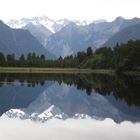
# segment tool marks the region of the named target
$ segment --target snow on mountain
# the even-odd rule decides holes
[[[92,21],[82,20],[84,21],[76,20],[71,20],[64,18],[66,19],[54,20],[49,18],[45,16],[41,16],[39,17],[34,17],[29,19],[25,18],[23,18],[20,20],[11,20],[8,22],[7,23],[10,27],[15,28],[22,28],[28,30],[34,37],[38,39],[38,40],[44,47],[55,55],[59,57],[60,55],[63,57],[67,56],[68,55],[75,54],[75,52],[83,50],[82,45],[85,47],[88,44],[82,44],[82,42],[78,43],[80,44],[74,44],[77,42],[73,41],[77,38],[79,41],[84,40],[83,38],[87,39],[90,35],[87,35],[88,29],[87,31],[86,26],[92,23],[99,24],[97,23],[105,22],[105,20]],[[69,41],[67,39],[61,37],[56,35],[56,39],[50,37],[58,33],[62,31],[64,31],[63,35],[65,36],[66,33],[66,37],[71,35],[71,37],[68,37]],[[75,28],[76,26],[76,32],[72,32]],[[78,37],[76,36],[80,35],[80,37]],[[60,38],[60,40],[56,40],[59,38]],[[74,47],[77,46],[77,49]],[[78,34],[76,33],[78,30]],[[70,29],[67,28],[71,27],[70,28]],[[72,48],[73,46],[74,48],[74,49]],[[68,29],[68,33],[67,31]]]
[[[11,19],[11,20],[7,22],[7,25],[11,27],[12,28],[21,28],[27,25],[27,23],[22,20]]]
[[[72,20],[66,19],[54,20],[49,18],[45,16],[36,17],[38,16],[31,18],[23,18],[19,20],[15,19],[11,19],[11,20],[7,22],[7,25],[11,27],[12,28],[22,28],[31,23],[35,25],[40,25],[40,24],[44,26],[48,29],[53,33],[56,33],[57,32],[70,23],[73,22],[77,25],[80,26],[84,26],[89,24],[93,22],[96,23],[106,22],[104,21],[106,20],[99,20],[95,21],[89,20],[91,21],[85,20],[82,21],[78,20]]]
[[[98,48],[103,46],[111,37],[125,28],[133,25],[140,24],[140,19],[136,18],[128,20],[121,17],[117,17],[114,21],[110,22],[106,22],[105,20],[90,21],[82,20],[84,21],[76,20],[70,20],[66,19],[54,20],[49,18],[45,16],[40,16],[42,17],[34,17],[30,19],[25,18],[20,20],[12,20],[7,23],[10,26],[14,28],[23,28],[28,30],[33,36],[37,38],[40,43],[48,50],[52,53],[58,58],[60,56],[64,57],[68,55],[75,55],[77,52],[86,50],[87,46],[91,46],[95,51]],[[114,41],[115,45],[117,43],[115,39]],[[125,40],[128,40],[127,36]]]
[[[11,27],[12,28],[22,28],[31,23],[34,25],[43,25],[52,32],[54,33],[55,32],[53,28],[52,28],[55,22],[52,20],[46,17],[34,17],[30,19],[26,18],[23,18],[19,20],[13,19],[11,19],[11,20],[7,22],[7,25]]]

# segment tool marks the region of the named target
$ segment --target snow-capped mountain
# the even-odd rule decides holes
[[[33,52],[37,54],[38,55],[44,54],[46,57],[52,59],[56,57],[46,49],[44,47],[39,41],[39,39],[35,38],[28,30],[18,29],[13,29],[8,26],[1,21],[0,22],[0,52],[1,52],[5,55],[10,54],[14,54],[16,58],[20,57],[23,53],[25,57],[26,55],[27,57],[28,53],[33,53]]]
[[[56,33],[57,32],[70,23],[73,22],[78,25],[87,25],[93,22],[94,21],[90,21],[84,20],[83,21],[77,20],[72,20],[66,19],[54,20],[49,18],[45,16],[41,16],[39,17],[27,18],[23,18],[19,20],[13,19],[11,19],[11,20],[7,22],[7,26],[8,25],[12,28],[22,28],[31,23],[35,25],[40,25],[40,24],[44,26],[48,29],[53,33]],[[98,22],[98,23],[100,22],[104,22],[104,20],[99,20],[101,21],[95,21],[95,23]]]
[[[90,20],[70,20],[65,18],[65,19],[54,20],[49,18],[45,16],[41,16],[39,17],[27,18],[23,18],[19,20],[15,19],[12,19],[7,22],[7,25],[11,27],[12,28],[22,28],[31,23],[35,25],[40,25],[40,24],[44,26],[53,33],[55,33],[59,31],[64,27],[70,23],[72,22],[79,26],[83,26],[88,25],[92,23],[96,24],[105,22],[107,21],[103,19],[101,20],[94,20],[96,21]]]
[[[45,16],[41,16],[39,17],[35,17],[28,19],[30,18],[23,18],[19,20],[13,19],[7,22],[7,25],[11,27],[12,28],[22,28],[28,30],[33,36],[37,38],[40,43],[46,48],[48,40],[51,35],[56,33],[60,31],[63,28],[71,23],[75,23],[78,26],[85,26],[93,22],[94,21],[89,21],[83,20],[85,21],[75,20],[70,20],[66,19],[54,20],[49,18]],[[62,53],[62,54],[69,51],[67,50],[70,49],[66,46],[64,46]],[[66,53],[66,55],[73,53],[71,51],[70,53]],[[103,19],[102,21],[98,21],[100,22],[104,22]],[[63,54],[62,56],[64,56]]]
[[[94,49],[92,50],[94,50],[100,47],[104,46],[105,42],[107,42],[111,37],[125,28],[128,27],[138,24],[140,24],[140,20],[138,17],[136,20],[136,18],[128,20],[121,17],[119,17],[114,20],[115,21],[109,22],[94,23],[84,26],[79,26],[74,23],[72,23],[66,26],[56,33],[51,35],[48,40],[46,47],[49,51],[54,53],[56,57],[59,57],[60,55],[64,57],[68,55],[75,54],[79,51],[85,51],[89,45],[90,46]],[[126,34],[124,34],[127,41],[130,38],[135,39],[134,37],[130,36],[128,38]],[[118,40],[114,40],[115,45],[117,41]],[[136,35],[134,36],[138,36],[137,38],[139,38],[139,36],[135,33]],[[131,31],[130,33],[133,31],[129,30]],[[115,46],[110,46],[113,47]]]
[[[30,18],[23,18],[19,20],[15,19],[11,19],[11,20],[7,22],[7,26],[8,25],[12,28],[22,28],[31,23],[34,25],[38,25],[42,24],[43,25],[52,32],[55,32],[53,28],[53,26],[55,22],[54,20],[48,18],[48,17],[43,16],[41,17],[35,17],[28,19]]]
[[[8,25],[12,28],[22,28],[28,30],[33,36],[37,38],[40,43],[47,49],[54,54],[54,55],[59,57],[60,55],[63,57],[68,56],[66,55],[76,54],[74,53],[83,50],[83,46],[86,47],[86,43],[85,46],[81,41],[87,39],[90,35],[91,34],[87,34],[87,27],[85,26],[89,26],[92,23],[96,25],[97,24],[103,23],[107,21],[103,20],[99,20],[95,21],[91,20],[92,21],[84,20],[83,21],[77,20],[71,20],[64,18],[66,19],[54,20],[49,18],[45,16],[41,16],[39,17],[27,18],[23,18],[19,20],[11,20],[6,24]],[[64,29],[66,26],[66,30],[69,26],[70,28],[71,29],[68,29],[73,37],[75,38],[75,31],[74,33],[71,31],[75,29],[73,28],[71,28],[71,24],[73,25],[74,24],[79,28],[78,31],[79,33],[77,34],[81,36],[82,37],[77,37],[81,39],[77,41],[79,42],[80,41],[80,44],[75,44],[75,40],[74,42],[73,39],[71,44],[71,38],[69,42],[66,40],[60,37],[61,40],[54,39],[53,36],[51,39],[51,36],[56,34],[62,31],[64,35],[67,34],[68,34],[69,37],[69,33]],[[74,47],[74,49],[72,48],[73,46],[77,46],[77,48]],[[79,45],[81,46],[79,50]],[[53,43],[52,41],[53,38]],[[84,33],[83,31],[84,29]],[[66,36],[67,38],[67,35]]]
[[[19,20],[12,20],[7,23],[10,27],[15,28],[23,28],[28,30],[33,36],[37,38],[40,43],[48,50],[52,53],[58,58],[60,56],[64,57],[70,55],[75,55],[77,52],[86,50],[88,46],[91,46],[94,50],[100,47],[104,46],[105,43],[113,36],[122,30],[127,27],[133,26],[137,24],[140,24],[140,19],[138,18],[129,19],[129,20],[125,19],[121,17],[117,17],[114,21],[110,22],[106,22],[105,20],[89,21],[70,20],[66,19],[57,20],[53,20],[45,16],[40,16],[42,17],[34,17],[30,19],[26,19],[26,18]],[[133,34],[135,35],[129,36],[129,38],[125,35],[124,35],[126,39],[124,40],[133,39],[133,37],[134,36],[138,36],[137,39],[140,36],[136,34],[138,33]],[[114,40],[114,44],[115,44],[119,41],[118,40]],[[131,29],[130,32],[131,34]],[[115,46],[110,46],[113,47]]]

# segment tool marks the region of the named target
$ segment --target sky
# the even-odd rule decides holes
[[[0,0],[0,19],[6,21],[10,19],[31,18],[31,17],[44,15],[49,17],[53,19],[61,19],[66,18],[74,20],[90,20],[105,19],[109,21],[113,21],[116,17],[121,16],[127,19],[129,19],[135,17],[140,17],[140,0]]]
[[[114,121],[110,119],[106,119],[102,121],[91,119],[68,119],[64,121],[60,120],[52,119],[48,121],[45,123],[35,123],[28,120],[11,119],[5,118],[1,118],[0,121],[0,136],[1,140],[139,140],[140,138],[140,132],[139,134],[140,127],[140,123],[123,122],[117,125]]]

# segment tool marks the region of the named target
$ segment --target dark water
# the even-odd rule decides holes
[[[98,120],[102,120],[107,118],[111,118],[113,120],[118,123],[125,121],[138,122],[140,121],[140,77],[120,77],[103,75],[77,74],[71,75],[73,74],[0,74],[0,116],[6,115],[10,118],[19,118],[23,120],[28,119],[35,121],[39,121],[44,122],[50,119],[55,118],[65,120],[69,118],[93,118]]]

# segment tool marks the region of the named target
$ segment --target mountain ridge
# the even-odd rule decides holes
[[[104,20],[91,21],[83,20],[84,21],[76,20],[70,20],[66,18],[57,20],[50,19],[49,17],[45,16],[35,16],[37,17],[27,18],[23,18],[18,20],[14,19],[12,19],[5,23],[8,25],[12,28],[22,28],[27,25],[27,24],[32,23],[35,25],[43,24],[41,25],[43,25],[49,30],[53,33],[55,33],[60,30],[67,25],[72,22],[73,22],[78,25],[87,25],[93,22],[98,23],[106,21]]]
[[[100,47],[106,42],[115,34],[120,31],[124,28],[128,27],[133,25],[140,24],[140,20],[139,18],[135,18],[128,20],[125,19],[121,17],[119,17],[114,20],[115,21],[109,22],[104,22],[96,24],[92,23],[88,25],[84,26],[77,26],[76,24],[72,23],[66,26],[56,33],[51,35],[48,40],[46,47],[50,52],[54,52],[54,53],[58,58],[60,55],[64,57],[68,55],[74,55],[79,51],[85,51],[88,46],[91,46],[93,50],[95,50]]]
[[[136,40],[140,39],[140,24],[135,24],[137,25],[133,25],[125,28],[113,35],[103,46],[114,47],[117,43],[121,44],[119,43],[126,43],[130,40]]]
[[[20,29],[13,29],[8,26],[1,21],[0,22],[0,51],[6,55],[9,54],[15,54],[15,58],[16,57],[22,56],[20,55],[23,54],[27,56],[28,53],[36,53],[38,55],[44,54],[47,58],[54,58],[54,55],[52,54],[44,48],[34,36],[32,36],[30,32],[26,30]]]
[[[50,19],[45,16],[43,17],[35,17],[31,19],[24,19],[24,21],[29,22],[33,22],[32,26],[28,28],[25,27],[32,35],[36,37],[45,48],[54,54],[57,58],[60,56],[64,57],[70,55],[74,55],[78,52],[81,51],[85,51],[88,46],[91,46],[93,50],[95,50],[101,47],[112,37],[117,33],[124,29],[124,28],[138,24],[140,24],[140,19],[138,18],[126,19],[122,17],[118,17],[114,20],[110,22],[108,22],[104,20],[102,20],[98,22],[88,22],[84,21],[84,22],[79,24],[79,21],[71,21],[67,19],[60,20],[56,21]],[[48,25],[56,31],[54,31],[50,32],[46,31],[46,33],[42,33],[42,35],[40,35],[42,31],[42,29],[36,29],[41,25],[45,27],[44,30],[45,31]]]

